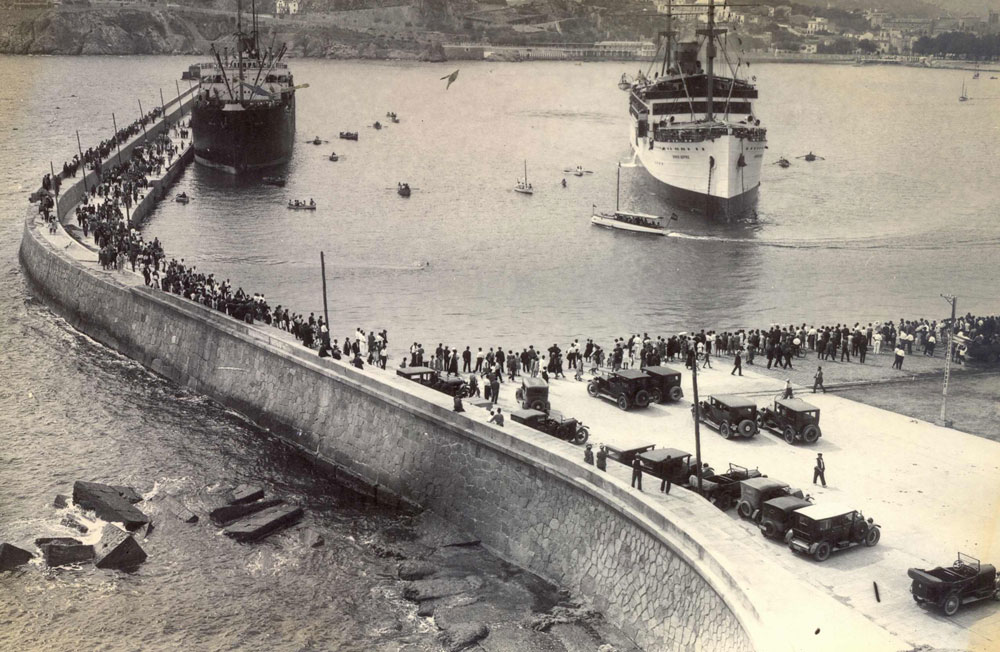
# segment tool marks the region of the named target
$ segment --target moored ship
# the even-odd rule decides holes
[[[191,126],[196,163],[235,174],[285,163],[291,158],[295,129],[295,87],[292,73],[282,60],[285,53],[285,46],[276,51],[259,48],[256,11],[254,7],[251,33],[243,32],[241,5],[237,14],[236,52],[221,55],[213,48],[214,61],[198,65],[200,72],[199,93],[192,109]]]
[[[636,156],[651,176],[664,184],[672,199],[704,211],[710,216],[734,219],[751,213],[757,197],[766,142],[766,132],[753,110],[753,101],[759,96],[755,85],[738,77],[743,62],[732,63],[726,58],[729,76],[715,74],[717,46],[724,48],[725,29],[716,27],[714,2],[709,1],[706,25],[695,32],[702,39],[678,43],[670,28],[660,34],[665,37],[661,70],[652,76],[640,75],[628,88],[630,96],[630,142]],[[701,58],[707,62],[702,69]]]

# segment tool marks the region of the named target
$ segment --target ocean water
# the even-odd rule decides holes
[[[318,252],[326,252],[334,336],[352,334],[355,328],[388,328],[391,345],[546,346],[572,338],[765,325],[774,321],[819,322],[944,316],[943,292],[958,294],[960,311],[1000,311],[995,260],[1000,249],[996,160],[1000,138],[1000,82],[970,81],[972,102],[957,103],[963,72],[900,68],[755,65],[762,96],[756,111],[769,129],[770,146],[755,224],[720,225],[668,205],[641,167],[622,170],[621,204],[637,211],[680,214],[671,237],[652,239],[596,229],[588,223],[592,204],[609,209],[615,201],[615,163],[628,159],[626,97],[615,85],[623,64],[436,64],[294,61],[297,82],[311,85],[298,93],[298,138],[285,189],[263,186],[192,166],[176,186],[194,198],[188,206],[165,201],[144,229],[164,242],[168,253],[299,312],[322,310]],[[112,133],[112,112],[120,125],[175,92],[174,81],[193,59],[180,57],[0,58],[0,313],[0,541],[61,532],[51,498],[79,479],[115,479],[159,496],[179,495],[199,511],[214,503],[227,485],[254,480],[309,510],[308,524],[326,536],[327,548],[312,556],[291,539],[252,548],[218,540],[214,528],[188,528],[163,517],[146,547],[152,559],[136,576],[116,576],[90,569],[0,576],[0,649],[399,649],[404,639],[418,650],[435,646],[381,572],[385,566],[361,541],[400,521],[400,515],[366,505],[319,477],[281,445],[206,399],[179,389],[75,332],[31,295],[16,259],[27,198],[52,160],[56,167],[76,150],[76,129],[85,147]],[[771,162],[812,150],[826,159],[781,170]],[[536,195],[527,198],[510,191],[525,164]],[[313,197],[320,206],[316,212],[288,211],[287,199]],[[366,126],[394,110],[402,121],[378,132]],[[361,131],[357,144],[335,139],[341,129]],[[447,92],[439,78],[459,67],[459,79]],[[409,200],[394,193],[399,180],[415,187]],[[594,173],[578,179],[563,172],[579,164]],[[316,135],[331,142],[322,146],[304,144]]]

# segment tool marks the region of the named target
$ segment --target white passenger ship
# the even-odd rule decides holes
[[[676,42],[672,32],[673,15],[668,13],[670,25],[664,35],[664,53],[660,72],[651,77],[642,74],[627,87],[630,97],[630,143],[638,159],[652,177],[665,184],[673,198],[713,216],[733,218],[752,211],[759,190],[763,157],[767,146],[766,133],[753,109],[753,101],[759,97],[755,85],[738,77],[743,63],[726,56],[724,39],[725,29],[716,27],[714,2],[709,0],[705,28],[697,29],[698,41]],[[717,47],[722,48],[728,76],[715,74]],[[703,56],[706,62],[704,70],[700,62]]]

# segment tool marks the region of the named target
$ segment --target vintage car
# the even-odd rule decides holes
[[[666,366],[648,366],[641,369],[650,376],[647,385],[651,403],[661,403],[669,400],[675,402],[680,400],[683,396],[683,391],[681,387],[681,372]]]
[[[468,393],[468,386],[465,380],[459,375],[446,374],[441,375],[435,370],[428,367],[418,366],[397,369],[397,375],[452,396],[466,397]]]
[[[817,561],[825,561],[832,552],[863,545],[870,547],[877,544],[881,537],[880,526],[874,523],[872,519],[866,519],[860,511],[827,504],[804,506],[791,514],[791,525],[785,535],[784,540],[793,552],[810,555]]]
[[[609,444],[605,444],[605,449],[608,455],[608,458],[619,462],[626,466],[631,467],[637,455],[653,450],[656,446],[653,444],[648,444],[627,448],[620,448]]]
[[[792,513],[796,510],[811,505],[811,500],[790,495],[783,495],[764,502],[760,509],[760,518],[758,526],[765,538],[781,539],[790,527]]]
[[[723,510],[727,510],[734,505],[741,491],[740,487],[741,481],[761,477],[761,472],[756,469],[751,469],[730,463],[728,472],[720,474],[713,474],[702,477],[701,494],[713,504]],[[697,474],[689,476],[688,486],[696,491],[698,486]]]
[[[623,369],[596,376],[587,386],[588,393],[593,397],[607,397],[615,401],[620,409],[627,410],[633,406],[644,408],[650,404],[650,395],[646,387],[649,376],[641,371],[630,369]]]
[[[765,428],[782,436],[787,443],[792,444],[799,440],[808,443],[815,443],[821,436],[821,431],[819,425],[820,409],[800,399],[776,399],[772,407],[763,407],[758,410],[756,422],[759,428]]]
[[[981,564],[979,560],[959,552],[956,561],[949,567],[939,567],[929,570],[924,570],[913,568],[908,569],[908,576],[912,579],[911,592],[915,601],[919,604],[928,604],[942,609],[946,616],[953,616],[959,609],[960,605],[991,598],[1000,600],[1000,580],[993,565]]]
[[[762,477],[755,477],[740,482],[739,488],[740,494],[737,506],[737,511],[740,517],[758,522],[761,515],[760,509],[766,501],[779,496],[794,496],[804,500],[803,492],[798,489],[791,489],[788,484],[774,478]]]
[[[528,409],[521,409],[511,413],[511,419],[516,422],[574,444],[582,445],[589,439],[589,430],[575,419],[563,417],[559,412],[553,411],[546,413],[538,410]]]
[[[691,413],[697,417],[699,413],[701,421],[715,427],[725,439],[730,439],[735,436],[750,438],[757,434],[756,414],[757,410],[756,405],[752,400],[733,395],[714,395],[704,401],[699,401],[697,413],[693,405]]]
[[[666,448],[648,450],[637,455],[644,473],[660,479],[669,481],[673,484],[685,485],[695,468],[697,463],[691,459],[691,454],[678,449]]]
[[[546,381],[540,378],[527,376],[522,378],[522,382],[521,387],[517,389],[515,395],[518,402],[522,409],[530,409],[544,412],[548,412],[551,406],[548,399],[549,393],[549,386]]]

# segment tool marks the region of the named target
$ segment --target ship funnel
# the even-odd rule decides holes
[[[699,58],[700,47],[697,41],[683,42],[679,44],[678,51],[678,62],[684,75],[692,75],[700,73],[702,68]]]

